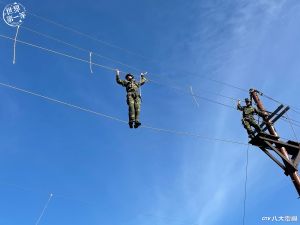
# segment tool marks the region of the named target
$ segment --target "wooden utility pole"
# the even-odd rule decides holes
[[[265,117],[263,117],[265,127],[266,128],[262,130],[269,130],[269,134],[264,133],[260,133],[251,140],[250,143],[260,148],[276,163],[283,169],[286,175],[290,177],[300,197],[300,178],[297,172],[298,168],[297,169],[300,159],[300,143],[293,141],[284,142],[280,140],[279,136],[274,127],[273,124],[275,121],[271,121],[270,115],[267,114],[262,102],[259,97],[260,94],[261,93],[253,89],[250,89],[250,96],[256,104],[259,110],[265,114]],[[290,107],[286,107],[279,115],[277,114],[284,106],[280,106],[272,115],[273,116],[277,115],[276,120],[280,118]],[[272,150],[282,159],[283,163],[274,157],[268,150]]]

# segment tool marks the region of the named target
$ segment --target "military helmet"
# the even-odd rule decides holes
[[[245,98],[245,101],[246,103],[251,102],[249,98]]]
[[[127,80],[130,75],[134,80],[134,76],[130,73],[128,73],[128,75],[127,73],[125,77]]]

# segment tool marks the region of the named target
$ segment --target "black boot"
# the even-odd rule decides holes
[[[135,128],[137,128],[142,125],[141,124],[139,121],[136,121],[134,127]]]
[[[255,137],[253,130],[252,132],[250,132],[248,133],[248,137],[251,139]]]
[[[133,122],[132,121],[128,123],[130,128],[133,128]]]

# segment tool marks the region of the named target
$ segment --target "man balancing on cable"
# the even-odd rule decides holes
[[[242,101],[238,100],[237,109],[243,112],[242,124],[247,131],[249,138],[253,138],[255,133],[254,132],[251,127],[254,127],[257,132],[259,133],[261,132],[261,128],[260,127],[256,122],[254,118],[255,113],[256,114],[262,117],[263,117],[267,116],[265,115],[260,111],[254,107],[253,108],[252,103],[247,97],[245,100],[246,104],[245,106],[241,106],[241,102]]]
[[[125,80],[121,80],[120,77],[120,71],[116,69],[116,82],[126,88],[127,96],[127,104],[129,108],[129,127],[132,128],[138,128],[141,124],[140,119],[139,121],[141,102],[141,96],[139,92],[139,88],[147,81],[143,73],[141,75],[141,81],[139,82],[135,81],[134,76],[130,73],[125,76]]]

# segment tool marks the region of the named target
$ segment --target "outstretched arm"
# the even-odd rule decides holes
[[[242,111],[243,109],[243,107],[241,105],[241,101],[239,99],[237,105],[237,110],[238,110]]]
[[[141,86],[145,84],[147,80],[145,77],[144,73],[141,73],[141,81],[139,82],[139,86]]]
[[[125,86],[125,80],[121,80],[120,77],[120,72],[117,68],[116,73],[116,82],[121,85],[124,86]]]

